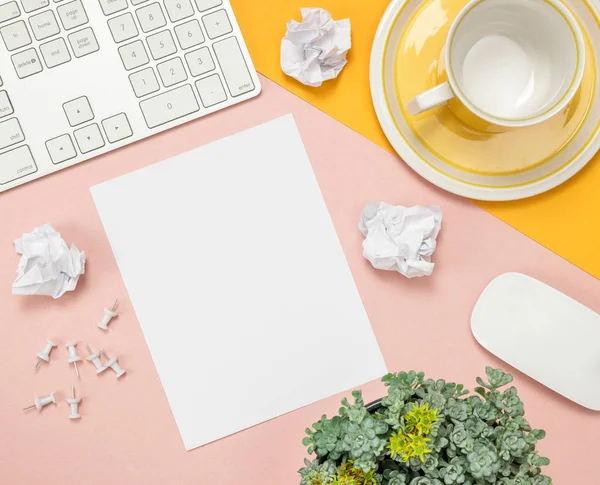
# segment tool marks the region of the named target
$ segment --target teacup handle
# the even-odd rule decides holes
[[[411,115],[415,115],[439,106],[446,104],[451,99],[455,97],[455,95],[448,82],[445,82],[433,88],[418,95],[407,103],[406,107]]]

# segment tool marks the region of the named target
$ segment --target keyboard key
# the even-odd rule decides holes
[[[157,91],[161,88],[160,87],[156,75],[151,67],[147,68],[132,74],[129,77],[131,83],[136,96],[138,97],[142,97]]]
[[[118,49],[120,55],[125,68],[128,71],[149,63],[149,59],[145,47],[141,40],[138,40],[134,42],[123,46]]]
[[[58,38],[47,43],[40,45],[40,51],[47,67],[52,68],[70,61],[71,57],[65,41],[63,38]]]
[[[219,75],[217,73],[199,80],[195,83],[201,99],[202,103],[205,109],[225,101],[227,98],[224,88]]]
[[[176,22],[183,19],[193,16],[195,12],[190,0],[163,0],[169,17],[172,22]]]
[[[200,12],[203,12],[215,7],[222,5],[222,0],[195,0],[197,7]]]
[[[86,96],[83,96],[67,102],[63,104],[63,109],[66,115],[68,121],[71,126],[74,127],[84,123],[90,121],[94,118],[94,114],[88,99]]]
[[[25,138],[22,129],[16,117],[5,121],[0,122],[0,150],[21,142],[25,140]]]
[[[108,23],[111,33],[115,42],[118,43],[131,39],[139,35],[139,32],[131,13],[127,13],[120,16],[114,17],[109,20]]]
[[[32,40],[24,21],[19,21],[1,28],[0,29],[0,34],[4,41],[6,47],[9,52],[31,44]]]
[[[177,49],[170,31],[166,30],[148,37],[147,40],[153,60],[158,60],[175,53]]]
[[[77,153],[72,140],[68,133],[46,141],[46,147],[50,156],[51,160],[53,164],[58,164],[77,157]]]
[[[99,0],[99,2],[104,14],[107,16],[126,9],[128,8],[127,0]]]
[[[136,15],[144,33],[150,32],[165,26],[167,22],[165,18],[161,7],[159,3],[154,3],[136,10]]]
[[[88,153],[99,148],[103,147],[105,143],[98,125],[96,124],[92,124],[75,131],[74,134],[77,144],[82,154]]]
[[[75,0],[75,1],[59,6],[57,10],[60,19],[64,29],[69,30],[76,28],[85,24],[88,22],[88,17],[81,1],[79,0]]]
[[[15,180],[36,172],[37,168],[34,159],[28,146],[24,145],[0,154],[0,184],[6,184]]]
[[[180,87],[140,102],[140,107],[148,127],[153,128],[178,119],[190,114],[196,112],[200,109],[192,88],[188,83]]]
[[[107,138],[110,143],[115,143],[124,139],[131,137],[133,133],[125,112],[101,121],[106,134]]]
[[[0,118],[2,118],[12,114],[14,111],[11,103],[7,93],[6,91],[0,91]]]
[[[21,13],[18,5],[16,1],[11,1],[11,2],[0,5],[0,23],[6,22],[18,17]]]
[[[191,72],[192,76],[199,76],[215,69],[215,65],[214,63],[208,47],[203,47],[201,48],[190,52],[185,55],[185,59]]]
[[[11,59],[15,68],[18,77],[22,79],[41,72],[43,68],[38,56],[37,51],[33,48],[12,55]]]
[[[48,6],[50,2],[48,1],[50,0],[21,0],[21,2],[26,13],[30,13],[32,12]]]
[[[179,43],[182,49],[187,49],[203,43],[205,39],[198,20],[195,19],[176,26],[174,30]]]
[[[99,50],[99,46],[94,33],[92,29],[89,27],[69,35],[69,41],[74,52],[75,57],[80,58],[95,52]]]
[[[36,40],[40,41],[57,34],[61,31],[53,11],[51,9],[30,17],[29,20],[30,25]]]
[[[167,88],[184,81],[188,79],[183,63],[179,57],[174,58],[157,65],[158,72],[165,87]]]
[[[233,97],[239,96],[248,92],[252,91],[255,87],[237,40],[235,37],[231,37],[213,44],[214,51],[230,92]]]
[[[232,32],[233,30],[226,11],[223,9],[202,17],[202,21],[210,39],[214,39]]]
[[[130,0],[132,5],[136,6],[143,3],[147,2],[149,0]]]

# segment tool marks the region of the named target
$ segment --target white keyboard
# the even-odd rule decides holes
[[[11,188],[256,96],[260,91],[260,83],[228,0],[0,0],[0,192]]]

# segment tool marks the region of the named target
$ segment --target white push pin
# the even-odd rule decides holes
[[[35,408],[36,408],[39,413],[45,405],[52,403],[56,404],[56,400],[54,394],[50,392],[50,395],[46,397],[38,398],[34,398],[34,404],[24,408],[22,409],[25,411]]]
[[[80,376],[78,368],[77,363],[83,359],[79,356],[78,357],[75,347],[77,343],[70,342],[65,345],[68,349],[69,355],[68,363],[74,365],[75,370],[77,377],[81,377]]]
[[[36,372],[38,368],[42,361],[49,362],[49,358],[51,351],[57,345],[50,340],[47,340],[47,342],[43,350],[36,354],[38,358],[37,362],[34,368],[34,373]]]
[[[104,371],[108,369],[108,367],[103,365],[101,361],[99,352],[93,352],[88,343],[86,341],[85,343],[86,347],[90,355],[85,359],[89,361],[90,361],[95,365],[96,369],[96,373],[99,374]]]
[[[117,361],[117,357],[115,357],[111,358],[105,351],[101,349],[100,351],[105,357],[108,361],[107,360],[106,366],[112,368],[112,370],[116,373],[116,377],[119,378],[125,374],[126,370],[122,369],[118,363]]]
[[[82,399],[80,398],[76,398],[74,385],[72,385],[72,398],[68,399],[67,398],[67,402],[70,406],[70,414],[69,418],[72,419],[79,419],[81,416],[78,411],[79,403],[80,403]]]
[[[111,319],[119,315],[114,311],[117,305],[118,301],[118,299],[116,299],[111,309],[104,309],[104,316],[101,322],[97,324],[98,327],[104,330],[108,330],[108,324],[110,323]]]

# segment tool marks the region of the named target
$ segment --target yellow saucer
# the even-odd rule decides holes
[[[597,67],[600,63],[600,25],[595,8],[584,0],[569,0],[566,4],[580,21],[586,40],[586,68],[581,86],[573,100],[562,112],[540,124],[524,128],[505,128],[492,125],[474,116],[456,99],[448,105],[412,117],[405,108],[407,102],[416,95],[431,88],[447,79],[444,61],[444,45],[451,22],[469,0],[393,0],[381,21],[374,43],[371,61],[371,88],[375,107],[381,124],[389,140],[406,163],[430,181],[447,190],[468,197],[489,200],[507,200],[531,196],[549,189],[563,182],[584,166],[599,148],[600,95],[598,97]]]

